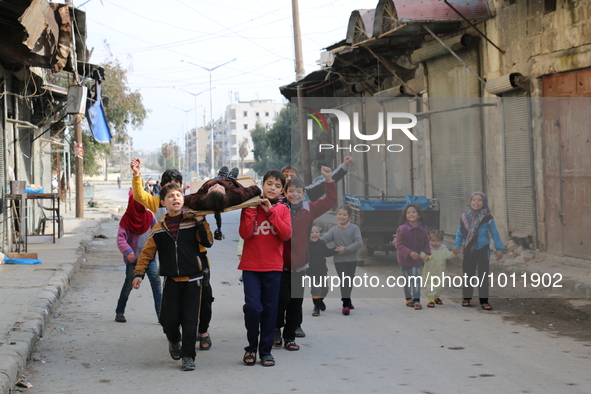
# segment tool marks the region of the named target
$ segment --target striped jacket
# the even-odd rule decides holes
[[[159,274],[162,276],[176,278],[180,280],[189,280],[201,277],[203,268],[201,260],[206,261],[205,253],[200,251],[200,245],[210,247],[213,242],[213,237],[206,220],[198,222],[193,219],[183,219],[180,225],[176,240],[172,237],[165,223],[164,215],[153,228],[139,258],[133,276],[143,278],[149,264],[154,258],[157,251],[159,255]]]

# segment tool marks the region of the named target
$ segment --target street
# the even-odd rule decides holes
[[[355,307],[349,316],[342,316],[339,297],[334,295],[327,299],[327,310],[318,317],[311,317],[312,304],[307,291],[304,303],[304,322],[305,338],[296,338],[301,350],[293,353],[278,347],[272,351],[278,365],[272,368],[248,367],[242,363],[246,338],[242,311],[243,297],[236,257],[239,210],[223,214],[225,240],[215,242],[208,253],[212,266],[212,285],[215,299],[210,330],[213,345],[210,351],[197,351],[196,371],[181,372],[180,363],[169,358],[167,340],[156,320],[151,291],[147,280],[139,290],[132,291],[126,310],[127,323],[115,323],[115,308],[124,277],[123,259],[116,246],[118,220],[103,221],[101,233],[107,238],[95,238],[81,268],[76,274],[70,289],[50,321],[27,368],[26,378],[34,387],[30,389],[18,389],[29,393],[180,392],[323,392],[484,393],[589,392],[591,387],[590,367],[591,343],[588,336],[558,335],[529,326],[530,322],[511,317],[511,302],[499,299],[494,312],[486,312],[477,307],[462,308],[456,299],[444,298],[444,305],[418,311],[405,307],[401,289],[395,289],[395,296],[387,298],[357,298],[355,288],[352,295]],[[103,205],[122,206],[119,218],[125,209],[129,184],[124,183],[120,191],[116,185],[95,185],[95,200]],[[388,258],[378,256],[369,264],[358,268],[357,275],[376,275],[380,278],[398,273],[395,264],[378,264]],[[207,217],[211,225],[214,217]]]

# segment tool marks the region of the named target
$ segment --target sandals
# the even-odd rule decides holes
[[[243,362],[247,365],[251,366],[255,364],[256,362],[256,352],[251,352],[247,351],[244,355],[243,358]]]
[[[415,302],[412,300],[407,300],[406,302],[406,306],[409,307],[413,307],[415,306]]]
[[[285,340],[284,347],[286,349],[290,351],[298,351],[300,348],[300,346],[296,344],[294,340]]]
[[[210,349],[212,345],[212,342],[210,337],[208,333],[207,335],[203,337],[201,335],[199,338],[199,349],[205,351]]]
[[[490,304],[486,303],[482,304],[481,305],[482,309],[488,311],[492,310],[492,306]]]
[[[428,308],[433,308],[435,307],[435,303],[433,302],[429,302],[427,305]]]
[[[468,299],[464,299],[461,304],[463,308],[464,307],[470,307],[471,305],[471,301]]]
[[[281,331],[280,329],[275,329],[273,340],[273,346],[276,347],[281,347],[283,342],[282,340]]]
[[[422,308],[421,304],[419,303],[421,302],[415,302],[414,307],[415,310],[421,310]]]
[[[272,355],[270,354],[269,354],[261,357],[261,365],[265,367],[270,367],[275,365],[275,361]]]
[[[434,300],[435,304],[440,305],[444,304],[443,303],[441,299],[439,298],[437,298]]]

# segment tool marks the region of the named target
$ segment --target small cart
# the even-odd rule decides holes
[[[345,203],[352,207],[353,213],[351,220],[360,228],[368,256],[372,256],[376,250],[382,251],[388,254],[395,249],[393,241],[403,209],[407,205],[413,203],[421,207],[423,211],[423,224],[429,229],[439,229],[440,219],[439,201],[421,196],[365,196],[345,195]]]

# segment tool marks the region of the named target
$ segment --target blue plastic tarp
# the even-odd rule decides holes
[[[39,264],[42,262],[38,259],[18,258],[5,258],[4,261],[5,264],[24,265],[28,265]]]
[[[359,199],[361,206],[361,210],[365,211],[372,210],[403,210],[405,206],[409,204],[413,204],[417,205],[422,209],[428,209],[431,207],[431,203],[427,197],[423,196],[405,195],[405,201],[401,200],[392,200],[388,201],[374,200]]]

